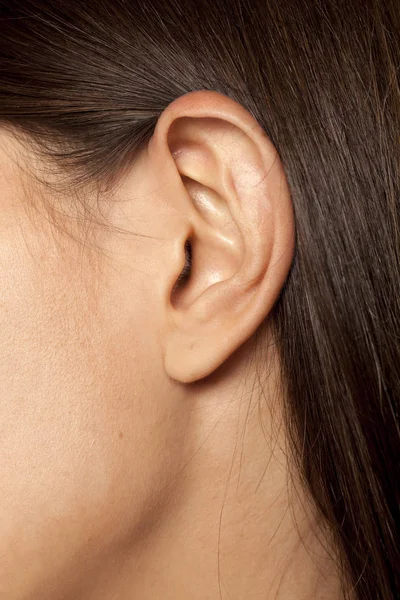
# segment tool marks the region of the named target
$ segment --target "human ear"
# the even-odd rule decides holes
[[[169,253],[166,273],[162,274],[162,299],[165,312],[165,327],[162,338],[165,370],[175,380],[187,383],[206,377],[215,370],[250,337],[267,317],[279,295],[293,261],[295,234],[293,209],[289,190],[281,161],[273,144],[255,119],[242,105],[218,92],[200,90],[181,96],[170,104],[160,116],[148,147],[148,156],[157,173],[158,187],[167,204],[176,208],[180,216],[179,225],[174,228],[173,251]],[[188,253],[189,241],[191,249],[191,265],[188,280],[178,281]]]

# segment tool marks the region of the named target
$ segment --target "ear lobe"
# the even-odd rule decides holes
[[[274,147],[258,123],[240,104],[217,92],[199,91],[180,97],[167,107],[160,117],[149,147],[149,154],[161,163],[161,156],[174,160],[183,187],[179,204],[187,215],[186,231],[191,230],[190,240],[192,257],[189,279],[169,290],[169,297],[166,301],[166,327],[163,340],[165,368],[170,377],[187,384],[210,375],[254,333],[273,307],[289,271],[294,251],[294,219],[291,198],[281,162]],[[176,240],[181,256],[186,256],[181,234]],[[176,193],[176,187],[172,188],[164,194]]]

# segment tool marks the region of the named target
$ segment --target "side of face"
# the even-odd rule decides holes
[[[185,458],[184,437],[186,415],[175,383],[165,376],[158,337],[161,324],[154,284],[167,241],[129,235],[136,230],[159,237],[167,214],[157,219],[156,197],[153,211],[149,209],[148,189],[137,181],[147,182],[146,167],[142,161],[116,199],[110,220],[127,232],[122,234],[92,225],[90,240],[80,231],[70,235],[75,223],[70,219],[58,227],[48,220],[45,207],[37,211],[25,207],[34,200],[40,207],[39,195],[45,190],[27,186],[22,172],[8,154],[16,148],[12,139],[3,137],[0,232],[0,372],[1,392],[0,415],[0,581],[13,587],[1,590],[4,597],[27,598],[46,581],[42,597],[54,586],[48,575],[53,572],[61,589],[70,584],[103,555],[122,542],[130,543],[154,523],[166,503],[165,488]],[[25,565],[23,572],[14,573],[17,565]]]

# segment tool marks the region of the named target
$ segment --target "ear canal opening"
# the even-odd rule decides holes
[[[185,264],[179,276],[174,285],[173,292],[174,292],[184,283],[190,278],[191,271],[192,265],[192,244],[190,239],[187,239],[184,246],[185,254]]]

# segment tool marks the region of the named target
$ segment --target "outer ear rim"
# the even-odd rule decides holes
[[[174,121],[184,117],[207,118],[216,118],[230,123],[243,131],[251,137],[254,135],[254,129],[264,138],[265,143],[270,144],[270,150],[274,149],[273,144],[261,126],[253,116],[241,105],[236,101],[225,95],[219,92],[211,90],[204,89],[186,93],[172,101],[159,116],[154,132],[148,144],[156,144],[158,140],[164,144],[168,142],[167,138],[171,125]],[[222,103],[224,106],[223,110],[221,107]]]

